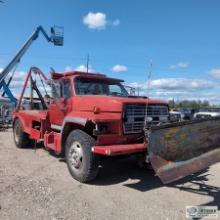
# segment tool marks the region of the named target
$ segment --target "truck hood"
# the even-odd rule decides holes
[[[78,96],[74,97],[73,105],[73,109],[77,111],[93,111],[95,106],[96,107],[100,108],[101,112],[107,112],[118,113],[122,112],[123,108],[123,105],[127,103],[147,104],[156,104],[167,105],[167,102],[161,100],[137,97],[121,97],[103,96],[99,96],[96,95],[92,96]]]

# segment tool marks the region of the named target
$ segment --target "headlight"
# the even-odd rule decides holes
[[[103,124],[102,124],[98,126],[98,130],[101,134],[105,134],[108,133],[109,130],[107,125]]]
[[[97,123],[96,128],[93,133],[95,135],[108,134],[109,132],[109,126],[108,125],[103,123],[104,124],[98,124]]]

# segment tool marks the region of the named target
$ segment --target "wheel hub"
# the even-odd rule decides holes
[[[82,148],[79,142],[75,142],[70,146],[69,153],[69,159],[72,165],[75,169],[79,169],[82,165],[83,159],[82,152]]]

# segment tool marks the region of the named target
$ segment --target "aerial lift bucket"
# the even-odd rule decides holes
[[[64,38],[63,34],[64,30],[63,32],[63,27],[59,26],[55,26],[51,28],[51,39],[55,46],[63,46]]]
[[[202,119],[190,121],[173,123],[167,125],[153,126],[150,130],[146,130],[148,137],[148,151],[151,164],[157,175],[164,184],[175,181],[193,173],[195,173],[215,163],[220,162],[220,117],[215,117],[217,118]]]

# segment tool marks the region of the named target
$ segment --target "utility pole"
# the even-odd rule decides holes
[[[150,94],[150,88],[151,84],[150,86],[151,82],[152,70],[153,65],[152,62],[152,60],[149,65],[148,79],[146,80],[148,80],[147,83],[147,95],[149,98]]]
[[[149,102],[150,90],[150,86],[152,73],[152,69],[153,65],[152,66],[152,62],[151,60],[149,67],[149,69],[147,77],[147,99],[146,108],[145,121],[144,119],[145,123],[145,126],[149,127],[148,126],[148,106]],[[149,130],[146,134],[147,137],[149,137]]]
[[[175,108],[175,104],[174,97],[172,101],[173,106],[173,110]]]
[[[90,57],[88,53],[87,57],[87,61],[86,65],[87,73],[89,72],[89,67]]]

